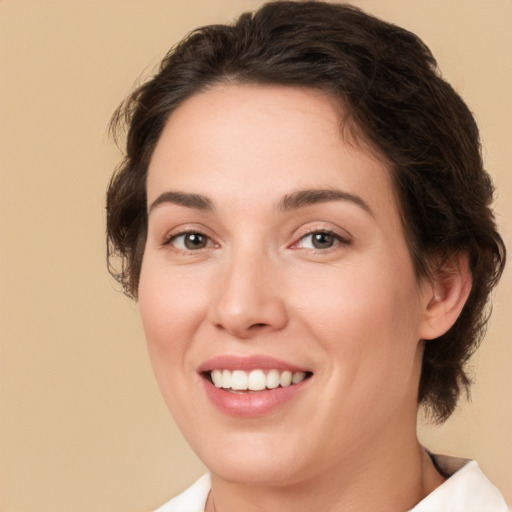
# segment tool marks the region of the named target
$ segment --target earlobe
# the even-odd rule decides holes
[[[460,314],[469,295],[472,285],[472,278],[467,254],[462,253],[455,255],[436,270],[432,279],[426,289],[424,313],[420,337],[425,340],[437,338],[445,333],[453,326]]]

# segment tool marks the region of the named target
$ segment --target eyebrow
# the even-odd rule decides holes
[[[294,192],[283,197],[278,206],[281,211],[288,211],[297,209],[320,203],[339,201],[348,201],[360,207],[372,216],[375,215],[367,203],[359,196],[337,189],[308,189]]]
[[[367,203],[359,196],[343,191],[336,189],[306,189],[287,194],[282,198],[278,204],[278,209],[284,212],[294,210],[321,203],[339,201],[348,201],[358,206],[374,217],[373,212]],[[148,215],[157,207],[162,204],[168,203],[206,211],[214,211],[214,204],[208,197],[198,194],[172,191],[168,191],[163,193],[153,201],[148,209]]]
[[[167,191],[158,196],[151,204],[148,209],[148,215],[158,206],[165,203],[169,203],[196,209],[210,211],[214,210],[214,206],[211,200],[205,196],[197,194],[187,193],[181,192]]]

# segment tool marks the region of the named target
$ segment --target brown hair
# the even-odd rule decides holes
[[[427,406],[435,419],[443,422],[453,412],[462,388],[468,391],[470,382],[464,366],[481,339],[488,317],[487,298],[501,276],[505,260],[505,246],[497,232],[491,208],[493,187],[489,176],[483,168],[478,130],[471,112],[451,86],[440,77],[434,57],[422,41],[410,32],[366,14],[352,6],[341,4],[284,1],[265,4],[257,12],[242,14],[233,25],[214,25],[195,30],[167,54],[155,76],[136,90],[115,113],[111,125],[115,133],[128,126],[125,158],[112,179],[107,194],[107,226],[109,269],[130,296],[136,298],[146,236],[146,175],[150,157],[170,114],[186,99],[212,85],[224,82],[278,84],[321,89],[339,99],[350,122],[391,165],[405,233],[417,275],[424,278],[432,274],[432,260],[445,261],[460,253],[468,254],[472,278],[472,290],[462,312],[453,327],[441,337],[426,342],[419,391],[418,402]],[[113,255],[121,259],[120,269],[116,271],[111,263]]]

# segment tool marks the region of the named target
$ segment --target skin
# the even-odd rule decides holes
[[[366,145],[345,139],[340,132],[341,109],[332,98],[317,91],[279,86],[221,85],[189,98],[172,114],[155,149],[148,171],[148,232],[139,287],[140,309],[154,371],[166,402],[187,440],[212,473],[212,490],[206,509],[219,512],[240,511],[406,511],[443,482],[416,438],[417,393],[424,339],[436,338],[453,324],[471,286],[463,258],[449,278],[425,282],[417,279],[403,233],[388,168]],[[197,367],[210,358],[224,354],[272,356],[313,372],[299,393],[271,413],[259,417],[239,418],[220,412],[207,397]],[[341,191],[347,197],[282,208],[283,198],[301,190],[334,190]],[[169,192],[201,195],[209,201],[209,208],[173,196],[161,196]],[[194,250],[184,232],[202,233],[207,244]],[[314,248],[312,233],[326,232],[329,247]]]

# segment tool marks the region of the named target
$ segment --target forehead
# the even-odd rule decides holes
[[[395,207],[389,170],[383,159],[360,139],[356,140],[343,127],[344,112],[339,101],[319,90],[282,86],[245,84],[241,85],[219,85],[189,98],[172,113],[155,148],[148,171],[148,202],[167,189],[212,195],[220,201],[237,199],[248,203],[306,188],[340,188],[349,193],[364,194],[366,201],[380,207]]]

